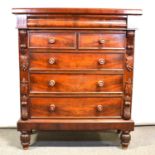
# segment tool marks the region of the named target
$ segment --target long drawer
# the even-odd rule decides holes
[[[30,56],[30,69],[43,70],[49,69],[47,70],[64,69],[68,70],[71,69],[123,69],[123,63],[124,55],[122,54],[104,54],[98,53],[94,54],[90,53],[80,53],[74,52],[76,53],[31,53]]]
[[[123,84],[122,86],[123,80],[123,75],[110,75],[96,74],[98,75],[92,74],[75,74],[71,73],[69,74],[65,73],[61,74],[51,74],[31,73],[30,76],[30,91],[33,92],[122,92],[123,90]]]
[[[117,27],[121,28],[125,28],[127,26],[127,22],[125,17],[108,16],[102,15],[98,16],[94,15],[75,15],[77,16],[69,15],[66,16],[62,15],[56,15],[58,16],[53,15],[49,15],[47,16],[43,16],[40,18],[32,17],[28,17],[27,24],[28,27],[36,27],[53,28],[91,28],[89,27],[96,28],[108,28],[109,26],[112,28]]]
[[[95,117],[117,117],[117,118],[121,117],[122,109],[122,98],[31,98],[30,101],[31,107],[30,112],[31,118],[56,118],[65,117],[63,118],[72,117],[90,117],[88,118]]]

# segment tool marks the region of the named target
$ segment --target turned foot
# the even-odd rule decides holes
[[[120,138],[121,140],[121,144],[123,149],[127,149],[131,138],[130,131],[122,131]]]
[[[21,136],[20,137],[21,143],[23,147],[24,150],[27,150],[29,148],[30,142],[30,132],[26,131],[21,131]]]

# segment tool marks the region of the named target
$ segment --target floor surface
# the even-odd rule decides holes
[[[40,132],[31,136],[31,145],[29,150],[23,151],[19,139],[20,133],[15,130],[17,129],[0,129],[0,155],[105,155],[155,155],[155,126],[146,126],[144,127],[136,127],[134,132],[131,132],[131,142],[127,150],[122,150],[120,146],[120,142],[118,134],[114,132],[58,132]]]

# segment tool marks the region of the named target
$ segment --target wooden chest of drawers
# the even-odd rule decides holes
[[[94,131],[115,130],[120,132],[120,137],[123,148],[128,146],[130,139],[130,133],[134,128],[134,123],[131,119],[132,87],[133,81],[134,40],[135,29],[128,29],[127,22],[129,15],[140,15],[142,10],[116,9],[74,9],[32,8],[19,8],[13,9],[13,13],[17,15],[17,26],[19,33],[19,50],[20,72],[21,108],[21,118],[18,122],[18,130],[21,131],[21,142],[24,149],[27,149],[30,143],[30,135],[33,130],[62,130],[67,131],[71,130],[78,131]]]

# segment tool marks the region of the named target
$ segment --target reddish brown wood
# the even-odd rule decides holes
[[[87,118],[93,118],[97,117],[102,118],[120,118],[121,116],[122,102],[122,98],[110,98],[112,99],[106,98],[59,98],[32,98],[30,99],[31,107],[31,118]],[[103,110],[99,111],[98,108],[99,104],[103,106]],[[51,104],[53,109],[51,112]],[[54,106],[54,110],[53,108]]]
[[[13,9],[13,13],[17,15],[17,27],[19,30],[19,51],[20,73],[21,117],[18,123],[18,130],[21,131],[21,142],[24,149],[28,149],[30,142],[30,134],[34,130],[51,130],[55,131],[59,130],[66,131],[92,131],[115,130],[120,131],[121,135],[121,143],[123,148],[127,148],[130,140],[130,133],[134,128],[134,123],[131,119],[132,93],[134,60],[134,39],[135,29],[127,29],[128,15],[140,15],[142,10],[130,9],[112,9],[60,8],[20,8]]]
[[[86,54],[80,53],[38,53],[31,53],[30,56],[30,69],[33,70],[68,70],[73,69],[78,70],[97,69],[123,69],[124,67],[123,61],[124,59],[124,55],[122,54],[98,54],[100,53],[95,54],[85,53]],[[80,61],[83,59],[85,61]]]
[[[100,15],[98,14],[107,15],[140,15],[142,14],[142,10],[140,9],[123,9],[107,8],[102,9],[104,8],[15,8],[11,11],[15,14],[88,14],[97,15],[95,14]]]
[[[27,23],[28,27],[33,28],[33,27],[37,28],[41,27],[52,28],[89,28],[89,27],[96,28],[106,28],[111,27],[111,28],[115,27],[121,28],[125,28],[127,27],[127,23],[126,16],[105,16],[101,15],[99,16],[81,15],[77,15],[73,16],[69,15],[63,16],[65,15],[48,15],[48,17],[46,16],[41,16],[41,18],[37,16],[29,17]]]
[[[123,149],[127,149],[130,141],[131,139],[130,131],[123,131],[121,134],[120,138],[121,140],[122,147]]]
[[[27,50],[27,31],[25,30],[19,30],[19,57],[20,65],[19,63],[20,67],[20,93],[21,109],[21,119],[26,120],[27,120],[29,116],[28,109],[28,95],[29,91],[28,93],[29,87],[28,80],[29,72],[28,74],[29,62],[29,52]]]
[[[81,119],[75,118],[77,119],[69,119],[65,118],[67,119],[30,119],[26,121],[20,120],[17,125],[18,125],[18,129],[19,131],[24,130],[31,131],[32,129],[43,130],[48,130],[59,131],[57,130],[64,131],[99,131],[108,130],[119,129],[123,131],[133,131],[134,129],[134,123],[132,120],[114,119],[101,119],[97,118],[89,119],[90,118]]]
[[[124,77],[125,81],[124,86],[124,111],[123,118],[126,119],[130,119],[131,117],[132,98],[132,89],[133,77],[133,73],[134,57],[134,40],[135,32],[134,30],[130,30],[128,31],[127,32],[127,51],[125,55],[125,72]]]
[[[76,45],[76,37],[75,33],[65,33],[67,32],[61,33],[42,33],[33,32],[29,33],[29,42],[28,40],[29,44],[28,43],[29,47],[30,48],[44,48],[61,49],[75,49]]]
[[[21,131],[21,136],[20,137],[21,143],[23,147],[24,150],[27,150],[30,144],[30,132],[26,131]]]
[[[126,35],[124,34],[110,34],[106,33],[106,30],[105,32],[101,33],[103,32],[93,33],[83,33],[79,34],[79,49],[105,49],[116,48],[120,49],[125,48],[126,44]]]
[[[71,74],[31,74],[30,77],[30,83],[31,81],[30,87],[30,91],[33,92],[76,92],[119,92],[123,91],[122,83],[123,81],[123,76],[121,75],[91,75],[87,75],[75,74],[77,75]],[[100,87],[98,83],[99,81],[103,81],[104,83],[103,87]],[[52,86],[50,85],[50,81],[53,80],[54,80],[55,84]]]

